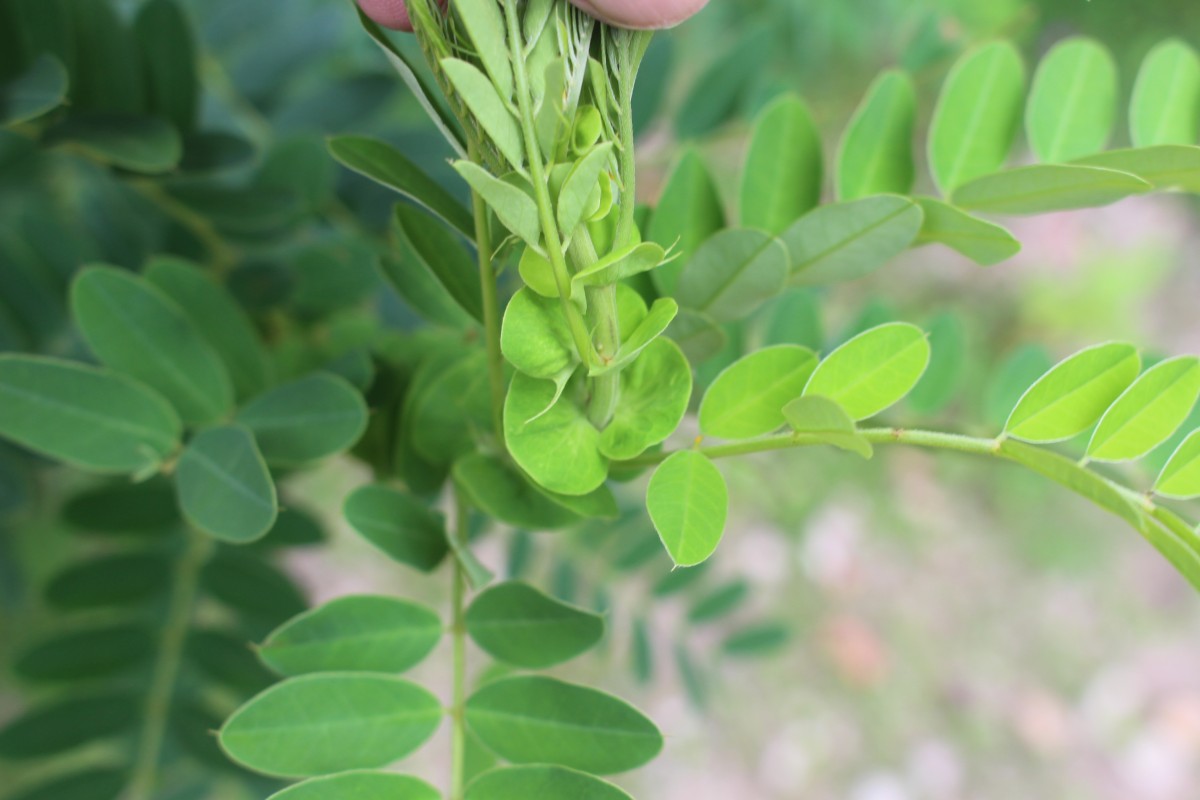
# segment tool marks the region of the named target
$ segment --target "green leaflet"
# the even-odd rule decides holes
[[[429,177],[395,148],[379,140],[357,136],[337,136],[328,141],[329,151],[337,161],[348,168],[400,193],[421,205],[471,240],[476,236],[472,214],[436,181]]]
[[[837,195],[839,200],[851,200],[882,193],[907,194],[911,191],[915,175],[913,144],[916,109],[915,89],[907,73],[893,70],[884,73],[873,83],[846,130],[839,149],[837,180]]]
[[[491,587],[475,598],[465,616],[467,631],[476,644],[496,659],[515,666],[528,669],[544,669],[567,661],[589,650],[599,642],[604,633],[604,620],[599,616],[556,600],[525,583],[509,582]]]
[[[686,309],[681,309],[668,328],[665,334],[678,344],[693,365],[701,364],[721,352],[726,345],[728,336],[724,329],[706,315]]]
[[[261,691],[276,682],[277,676],[258,660],[246,635],[213,628],[193,629],[189,634],[185,646],[185,656],[208,680],[247,696]]]
[[[238,412],[235,420],[252,431],[265,460],[272,465],[289,466],[304,465],[347,450],[357,442],[366,429],[368,412],[363,396],[342,378],[326,373],[317,373],[275,388],[253,400]]]
[[[89,471],[114,474],[148,474],[169,458],[178,449],[183,428],[176,412],[163,398],[141,384],[118,373],[64,361],[31,356],[0,354],[0,397],[4,410],[0,417],[0,435],[44,455]]]
[[[382,768],[414,751],[433,735],[444,713],[436,696],[408,681],[384,675],[327,673],[289,679],[266,690],[245,704],[226,721],[219,734],[221,746],[232,760],[259,772],[284,777],[308,777],[359,769]]]
[[[512,763],[559,765],[597,774],[611,774],[634,769],[652,760],[662,748],[662,736],[652,722],[630,705],[608,694],[545,677],[504,678],[487,684],[468,699],[465,714],[468,726],[489,749]]]
[[[1200,429],[1188,435],[1175,451],[1161,472],[1154,486],[1155,493],[1164,497],[1182,499],[1190,499],[1200,496]]]
[[[67,143],[95,161],[130,171],[153,175],[168,172],[178,165],[182,157],[182,142],[178,131],[167,121],[158,117],[118,114],[88,113],[74,113],[46,131],[46,142],[52,144]]]
[[[1134,146],[1141,148],[1159,145],[1195,145],[1200,131],[1200,58],[1192,47],[1178,39],[1171,39],[1157,45],[1144,60],[1134,88],[1130,111],[1131,136]]]
[[[524,138],[516,119],[489,79],[470,63],[455,58],[447,58],[440,61],[440,66],[452,85],[456,94],[461,98],[490,140],[514,169],[521,170],[524,164]],[[495,4],[489,4],[495,12]]]
[[[117,623],[70,631],[42,641],[20,654],[12,663],[12,670],[22,679],[30,681],[71,681],[110,676],[149,661],[155,652],[155,639],[150,629],[144,625],[133,623]]]
[[[251,322],[230,294],[210,278],[202,268],[188,262],[168,257],[159,257],[149,262],[144,273],[146,281],[157,288],[174,301],[225,364],[239,398],[253,397],[265,390],[270,380],[271,368],[265,349]]]
[[[777,622],[765,622],[740,629],[726,637],[721,644],[721,653],[736,658],[757,658],[776,653],[785,647],[791,638],[791,630],[786,624]]]
[[[793,430],[810,438],[852,452],[869,459],[873,454],[873,447],[857,430],[855,423],[843,407],[826,397],[810,395],[795,399],[783,407],[783,415]]]
[[[1152,518],[1142,514],[1142,525],[1139,531],[1191,584],[1195,588],[1200,589],[1200,554],[1197,549],[1194,528],[1173,512],[1160,506],[1153,511]]]
[[[512,97],[514,85],[513,71],[508,50],[506,46],[507,38],[505,23],[498,4],[489,0],[457,0],[456,11],[471,40],[480,59],[504,102]]]
[[[116,800],[129,782],[125,771],[120,769],[93,768],[70,772],[61,769],[53,778],[10,796],[9,800]]]
[[[736,580],[718,587],[697,599],[688,611],[688,622],[696,625],[710,623],[727,617],[743,605],[750,593],[750,584],[744,580]]]
[[[535,766],[507,767],[490,771],[475,779],[467,788],[465,800],[528,800],[533,797],[539,800],[633,800],[628,794],[614,785],[590,775],[561,767],[533,765]]]
[[[787,248],[777,239],[760,231],[745,229],[729,229],[718,233],[698,248],[679,278],[675,295],[681,305],[706,314],[719,323],[733,321],[747,316],[783,290],[789,274],[790,263]]]
[[[598,446],[603,455],[614,460],[632,459],[665,440],[676,430],[686,414],[693,387],[692,372],[684,354],[674,342],[660,338],[651,342],[631,365],[620,374],[621,392],[612,420],[600,435]]]
[[[775,101],[764,110],[755,124],[742,174],[740,193],[740,221],[744,227],[755,228],[777,235],[819,204],[823,179],[823,157],[820,136],[804,102],[796,95],[787,95]]]
[[[48,53],[43,53],[34,60],[23,73],[0,87],[0,126],[14,126],[37,118],[61,105],[65,98],[68,84],[67,70],[59,59]]]
[[[268,800],[335,800],[339,798],[353,798],[357,800],[441,800],[441,794],[426,782],[411,776],[387,772],[356,771],[312,779],[285,789],[271,796]]]
[[[278,509],[275,485],[250,432],[244,427],[231,425],[204,430],[196,435],[185,448],[176,467],[175,476],[181,511],[185,519],[194,527],[219,539],[233,543],[247,543],[265,536],[277,519]]]
[[[706,561],[715,551],[723,535],[728,508],[728,491],[723,476],[708,458],[693,449],[675,452],[659,466],[652,477],[647,490],[647,509],[661,540],[677,567],[691,567]]]
[[[67,611],[137,605],[151,600],[166,592],[171,576],[169,558],[157,553],[132,553],[120,555],[96,557],[62,569],[47,583],[44,599],[51,608]]]
[[[1075,163],[1086,166],[1093,166],[1116,170],[1133,174],[1153,185],[1156,190],[1176,189],[1193,193],[1200,193],[1200,148],[1193,145],[1158,145],[1142,148],[1114,150],[1079,159]]]
[[[790,253],[793,283],[815,285],[855,280],[870,274],[907,249],[917,237],[922,225],[922,212],[920,207],[907,198],[891,195],[881,195],[852,201],[821,206],[803,217],[782,234],[781,238]]]
[[[324,672],[361,672],[402,673],[417,665],[430,654],[441,638],[443,626],[437,614],[423,606],[395,598],[374,596],[351,596],[340,598],[296,617],[271,633],[258,651],[260,658],[278,673],[287,676]]]
[[[646,239],[679,254],[679,260],[656,271],[654,275],[655,284],[663,295],[673,295],[678,278],[687,262],[699,246],[711,236],[725,227],[725,214],[717,188],[700,154],[693,149],[686,149],[672,171],[651,219]]]
[[[159,392],[176,407],[185,423],[204,424],[220,419],[232,409],[233,391],[229,374],[217,355],[178,306],[159,290],[126,271],[111,267],[90,267],[81,272],[71,286],[71,305],[73,316],[89,346],[102,362],[141,381]]]
[[[801,395],[818,363],[817,355],[807,348],[797,345],[779,345],[763,349],[744,357],[723,371],[705,393],[699,412],[700,429],[707,436],[729,439],[749,439],[772,432],[785,424],[783,408],[788,402]]]
[[[475,261],[457,236],[441,226],[429,224],[428,216],[420,210],[399,203],[393,213],[394,230],[400,246],[402,261],[401,270],[405,272],[423,270],[433,277],[460,308],[476,320],[482,321],[483,307],[478,270]]]
[[[588,373],[592,376],[600,375],[615,369],[623,369],[637,359],[639,355],[665,332],[679,313],[679,306],[672,298],[658,298],[654,303],[634,325],[628,326],[622,318],[621,330],[626,332],[616,358],[607,365],[592,368]],[[618,292],[623,291],[620,286]]]
[[[848,341],[831,353],[817,366],[804,390],[804,394],[828,397],[841,405],[853,419],[860,420],[875,416],[901,400],[916,386],[929,364],[931,352],[925,333],[915,326],[904,323],[889,323],[867,330]]]
[[[491,424],[490,398],[487,391],[487,378],[485,355],[477,351],[465,351],[458,359],[433,375],[428,385],[408,398],[405,414],[406,424],[412,425],[412,443],[417,452],[431,463],[449,463],[475,449],[477,431],[484,430]]]
[[[205,593],[245,618],[252,625],[273,628],[307,609],[307,602],[302,592],[289,576],[268,562],[239,549],[229,548],[220,550],[204,566],[201,573],[201,585]]]
[[[1010,42],[997,41],[969,51],[955,65],[942,88],[929,133],[929,160],[934,177],[943,195],[947,195],[966,182],[997,170],[1005,163],[1018,130],[1024,93],[1025,71],[1020,55]]]
[[[1189,415],[1200,396],[1200,359],[1193,357],[1178,357],[1161,362],[1145,372],[1112,404],[1101,419],[1087,448],[1087,457],[1099,461],[1131,461],[1142,457],[1171,437]]]
[[[1025,392],[1010,415],[1004,429],[1006,434],[1031,442],[1050,442],[1067,440],[1085,431],[1098,421],[1109,407],[1136,379],[1141,369],[1141,360],[1134,345],[1120,343],[1109,343],[1088,348],[1062,361],[1039,379]]]
[[[660,245],[653,243],[639,243],[613,252],[575,275],[572,280],[574,292],[577,296],[579,287],[610,285],[619,281],[665,266],[666,252]]]
[[[452,471],[456,486],[470,498],[473,505],[494,518],[512,526],[533,530],[550,530],[566,527],[579,521],[579,516],[541,490],[515,468],[497,457],[474,452],[456,462]]]
[[[1074,165],[1034,165],[1016,168],[978,178],[957,188],[951,196],[951,203],[967,210],[1001,214],[1039,214],[1107,205],[1126,197],[1151,191],[1154,186],[1135,175],[1106,168]]]
[[[908,405],[919,414],[929,416],[940,412],[953,401],[962,384],[968,365],[968,357],[965,326],[958,315],[952,312],[946,312],[937,316],[926,326],[931,346],[931,358],[927,369],[919,382],[908,397]]]
[[[519,273],[526,286],[541,296],[548,298],[559,298],[559,293],[552,264],[532,247],[526,247],[523,251],[519,263]]]
[[[350,525],[369,542],[395,560],[425,572],[432,572],[442,561],[449,552],[443,516],[429,509],[415,498],[399,490],[381,485],[370,485],[356,490],[346,500],[342,511]]]
[[[552,380],[575,367],[579,361],[568,325],[559,301],[541,297],[527,287],[515,293],[505,310],[501,335],[501,345],[504,356],[518,370],[533,377]]]
[[[1006,229],[994,223],[975,217],[948,203],[930,197],[917,197],[916,201],[923,211],[923,223],[916,243],[920,245],[934,243],[944,244],[980,265],[989,266],[1003,262],[1016,255],[1021,250],[1021,243]]]
[[[534,490],[542,494],[551,501],[581,518],[589,520],[616,520],[622,515],[615,496],[610,488],[605,483],[588,494],[575,496],[556,493],[535,484],[530,484]]]
[[[528,192],[517,186],[495,177],[478,165],[465,161],[458,161],[453,164],[454,168],[483,199],[504,225],[527,244],[536,249],[540,249],[541,230],[537,205]]]
[[[182,133],[189,133],[195,128],[200,92],[197,47],[184,10],[175,0],[149,0],[138,9],[133,30],[143,58],[148,110],[167,119]]]
[[[575,496],[589,494],[603,483],[607,475],[607,461],[599,449],[600,433],[588,420],[583,410],[576,404],[571,387],[556,400],[555,384],[518,373],[513,379],[507,395],[504,412],[505,437],[511,454],[524,471],[541,486],[554,492]]]
[[[165,478],[156,478],[135,484],[125,480],[104,483],[72,495],[61,509],[61,519],[82,535],[95,536],[142,536],[150,538],[163,535],[180,521],[172,485]]]
[[[1043,162],[1054,163],[1069,161],[1101,151],[1107,144],[1115,121],[1117,104],[1117,66],[1106,47],[1092,39],[1076,37],[1059,43],[1046,54],[1036,72],[1027,106],[1026,123],[1032,152]]]
[[[598,183],[612,159],[613,144],[607,142],[596,146],[577,162],[570,171],[558,195],[557,208],[557,220],[564,239],[569,240],[577,227],[584,219],[589,201],[597,190]]]
[[[32,707],[0,729],[0,758],[25,760],[58,754],[95,741],[116,736],[135,728],[141,715],[138,695],[126,692],[112,692],[101,694],[92,694],[58,699]]]

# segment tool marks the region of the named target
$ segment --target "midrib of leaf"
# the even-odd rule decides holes
[[[468,710],[468,715],[473,713],[477,716],[491,717],[501,720],[522,722],[531,726],[541,726],[555,729],[589,733],[637,740],[646,739],[657,742],[659,737],[649,732],[635,731],[631,729],[598,724],[588,725],[556,719],[537,717],[491,708],[477,708]]]
[[[1177,377],[1166,386],[1161,388],[1150,402],[1144,404],[1106,437],[1102,440],[1097,442],[1094,449],[1102,448],[1146,416],[1152,416],[1153,410],[1172,400],[1170,393],[1183,381],[1192,370],[1188,370]],[[1099,424],[1103,425],[1103,418]]]
[[[871,369],[859,373],[859,377],[855,380],[845,384],[837,396],[842,397],[856,389],[864,383],[874,378],[881,373],[895,368],[895,362],[901,359],[912,348],[919,345],[921,339],[915,339],[904,347],[896,351],[883,361],[877,361]],[[835,400],[838,398],[830,398]]]
[[[224,470],[204,453],[193,448],[188,456],[213,477],[235,492],[252,501],[255,505],[273,511],[274,507],[270,502],[265,502],[242,482],[234,478],[231,473]],[[240,466],[242,462],[240,452],[233,466]]]
[[[829,247],[809,259],[801,265],[793,265],[792,274],[794,275],[802,273],[813,265],[825,259],[830,255],[849,246],[854,241],[864,238],[906,212],[913,208],[912,204],[904,206],[865,227],[861,228],[853,235],[839,240]]]
[[[1082,186],[1078,185],[1004,194],[1000,198],[982,202],[971,203],[971,210],[986,210],[1014,202],[1035,199],[1049,198],[1084,190],[1112,189],[1121,190],[1128,188],[1131,193],[1144,187],[1128,185],[1117,180],[1117,176],[1138,177],[1128,173],[1123,173],[1118,170],[1102,167],[1080,167],[1089,170],[1100,170],[1113,174],[1113,176],[1104,175],[1102,180],[1097,180]],[[1054,165],[1057,166],[1070,167],[1073,165]],[[989,176],[982,176],[981,181]],[[991,173],[997,175],[1002,173]]]
[[[748,409],[761,402],[762,397],[788,382],[795,374],[804,370],[814,360],[810,357],[805,363],[788,371],[766,385],[764,389],[741,402],[733,405],[727,413],[719,415],[717,419],[722,422],[734,417],[740,417]]]
[[[880,165],[885,162],[883,158],[885,148],[881,145],[888,140],[891,132],[892,113],[897,103],[899,93],[894,91],[887,100],[888,105],[884,117],[888,124],[880,126],[880,134],[876,139],[875,145],[871,150],[872,154],[868,163],[868,168],[864,173],[866,177],[864,182],[868,185],[874,185],[880,171]],[[856,188],[861,190],[862,186]]]
[[[63,413],[105,426],[111,429],[162,445],[168,451],[175,441],[170,438],[160,438],[160,432],[134,424],[114,419],[92,411],[6,384],[0,382],[0,391],[47,406]]]
[[[999,65],[1004,51],[995,49],[986,68],[984,85],[978,94],[979,101],[975,105],[968,120],[967,133],[963,138],[961,146],[955,156],[952,169],[947,181],[947,193],[959,185],[959,179],[966,156],[972,150],[971,143],[977,134],[980,120],[985,111],[999,73]]]
[[[1078,66],[1072,76],[1070,86],[1063,107],[1063,112],[1058,126],[1052,139],[1051,160],[1056,161],[1061,157],[1062,142],[1070,126],[1069,122],[1072,115],[1078,107],[1081,97],[1081,90],[1088,73],[1087,69]],[[1094,54],[1089,51],[1086,58],[1090,59]]]
[[[763,245],[755,249],[751,255],[743,261],[742,267],[734,272],[717,286],[717,290],[713,292],[707,302],[697,310],[708,312],[717,301],[738,279],[742,277],[775,242],[774,237],[769,237]]]
[[[1155,124],[1153,141],[1156,143],[1160,142],[1164,130],[1170,117],[1168,110],[1174,108],[1180,99],[1176,96],[1182,92],[1183,70],[1179,69],[1180,63],[1187,61],[1186,53],[1180,53],[1175,56],[1171,65],[1170,74],[1166,88],[1166,94],[1167,102],[1160,104],[1160,112]]]

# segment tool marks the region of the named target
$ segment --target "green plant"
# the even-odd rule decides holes
[[[1026,102],[1021,57],[1004,41],[967,53],[948,77],[929,133],[928,160],[941,197],[914,194],[915,90],[906,74],[889,71],[874,84],[843,137],[835,172],[837,202],[821,205],[824,171],[819,138],[803,101],[783,95],[757,121],[741,183],[737,224],[731,226],[702,157],[685,150],[654,210],[637,207],[633,86],[651,37],[604,27],[560,0],[456,0],[448,17],[430,0],[409,2],[424,64],[366,20],[362,21],[457,155],[453,168],[471,190],[471,209],[398,150],[372,137],[336,136],[328,144],[336,160],[414,201],[395,207],[382,273],[429,327],[401,333],[328,308],[320,282],[289,315],[250,318],[212,273],[176,259],[154,258],[139,273],[96,264],[71,277],[69,313],[98,365],[32,354],[0,354],[0,436],[53,461],[120,480],[71,498],[63,515],[82,529],[110,535],[155,534],[154,544],[94,560],[52,583],[49,599],[63,611],[144,605],[165,615],[160,638],[138,623],[94,621],[23,654],[17,669],[37,680],[83,682],[155,653],[146,697],[92,690],[31,711],[0,732],[0,757],[45,756],[138,728],[132,759],[55,779],[100,786],[92,796],[158,797],[165,728],[195,709],[176,689],[189,657],[245,702],[220,728],[220,744],[232,761],[254,772],[301,781],[274,798],[439,798],[420,778],[378,771],[423,746],[448,718],[452,744],[450,799],[627,797],[601,777],[638,768],[658,755],[664,739],[650,719],[614,696],[538,674],[584,653],[603,639],[604,618],[519,581],[495,582],[473,548],[498,523],[528,531],[616,525],[623,485],[649,473],[645,509],[677,571],[661,593],[694,579],[722,540],[730,498],[715,459],[790,448],[833,447],[870,459],[876,447],[901,443],[1012,461],[1063,485],[1128,522],[1200,588],[1200,546],[1175,501],[1200,497],[1200,431],[1181,430],[1200,397],[1200,359],[1184,356],[1144,366],[1136,346],[1113,342],[1084,350],[1011,393],[1002,432],[982,437],[867,423],[917,391],[920,407],[937,408],[953,375],[954,327],[927,333],[901,320],[870,325],[822,357],[805,343],[793,311],[817,300],[811,288],[867,277],[909,247],[940,243],[983,265],[1002,262],[1020,249],[1011,233],[975,213],[1024,214],[1090,207],[1158,189],[1198,190],[1200,61],[1187,45],[1169,41],[1148,56],[1129,111],[1133,148],[1105,151],[1117,113],[1117,72],[1102,45],[1083,39],[1064,41],[1043,60]],[[383,555],[423,573],[447,573],[449,618],[408,599],[353,595],[305,612],[297,591],[254,552],[320,540],[313,524],[281,510],[276,484],[293,471],[349,451],[373,470],[375,481],[345,498],[345,520]],[[6,96],[44,99],[8,116],[31,143],[55,138],[53,112],[66,90],[54,62],[34,52]],[[175,202],[217,189],[137,183],[195,238],[200,256],[221,276],[234,257],[207,218]],[[448,638],[449,703],[401,675],[428,658]],[[1170,441],[1175,450],[1148,491],[1131,488],[1107,464],[1132,464]],[[698,622],[736,606],[745,586],[717,586],[692,613]],[[768,345],[743,354],[747,322],[779,299]],[[772,647],[782,635],[769,623],[725,642],[730,652]],[[1024,110],[1036,164],[1004,170]],[[198,598],[207,593],[229,607],[220,628],[195,630]],[[471,686],[468,640],[498,664]],[[276,679],[238,647],[246,637],[261,641],[257,654]],[[53,781],[20,797],[62,796]],[[690,408],[700,435],[683,441]],[[337,274],[354,291],[353,267]],[[213,711],[195,711],[202,730]]]

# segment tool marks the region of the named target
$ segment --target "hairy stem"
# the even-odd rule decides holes
[[[556,285],[562,305],[575,345],[584,364],[590,366],[595,362],[594,351],[581,315],[571,300],[571,275],[564,256],[562,243],[541,157],[535,126],[530,85],[523,53],[521,28],[516,0],[504,0],[504,9],[508,30],[510,51],[514,74],[515,90],[530,173],[548,258],[552,266]]]
[[[503,360],[501,348],[501,316],[496,277],[491,258],[491,237],[488,208],[482,198],[473,190],[472,196],[477,254],[483,304],[485,341],[487,352],[493,423],[498,442],[504,443],[503,409],[505,400],[505,386]],[[471,160],[478,163],[476,148],[471,145]]]
[[[198,590],[200,572],[212,551],[213,541],[196,531],[189,531],[188,546],[176,568],[166,621],[145,707],[145,716],[132,775],[124,800],[149,800],[156,796],[159,760],[171,708],[172,698]]]
[[[452,591],[451,599],[452,609],[451,633],[453,642],[453,693],[450,713],[452,726],[451,785],[449,800],[463,800],[465,792],[466,742],[465,720],[466,680],[466,628],[465,623],[466,577],[463,569],[456,559],[453,564]],[[455,528],[453,534],[456,547],[466,547],[468,535],[469,507],[462,493],[455,491]]]

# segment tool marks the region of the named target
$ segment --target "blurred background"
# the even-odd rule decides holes
[[[648,712],[668,736],[666,752],[654,766],[618,781],[645,800],[1013,800],[1192,800],[1200,790],[1200,603],[1167,563],[1121,524],[1029,474],[960,456],[888,451],[865,464],[851,456],[815,450],[722,463],[734,502],[724,547],[706,568],[673,572],[644,515],[553,537],[512,531],[485,541],[480,556],[499,573],[533,577],[562,597],[609,611],[610,635],[602,653],[564,671],[623,694]],[[441,141],[360,27],[348,0],[188,0],[200,79],[199,114],[184,120],[184,158],[167,177],[147,175],[145,153],[96,153],[68,128],[60,145],[38,146],[18,130],[0,133],[0,349],[78,356],[83,348],[65,321],[64,286],[81,263],[100,261],[137,268],[152,254],[170,253],[212,265],[288,352],[371,385],[367,340],[380,330],[409,330],[421,324],[375,269],[394,196],[342,170],[325,154],[323,136],[349,132],[386,138],[456,189]],[[1020,221],[1012,227],[1025,248],[1015,260],[984,270],[945,250],[919,249],[868,279],[826,291],[789,294],[738,335],[700,376],[710,378],[742,350],[783,335],[825,349],[878,322],[906,318],[957,344],[899,417],[967,432],[994,432],[1024,384],[1079,346],[1124,337],[1162,355],[1200,352],[1194,301],[1200,294],[1200,208],[1188,197],[1133,198],[1110,208]],[[752,121],[770,100],[789,90],[802,94],[824,134],[827,157],[876,72],[899,65],[916,77],[924,126],[949,65],[969,45],[1000,35],[1018,42],[1030,63],[1065,35],[1089,34],[1113,49],[1127,96],[1142,56],[1166,36],[1200,43],[1200,16],[1192,0],[858,0],[715,0],[695,20],[656,38],[642,75],[637,109],[644,199],[651,204],[683,147],[696,147],[732,203]],[[340,500],[370,474],[348,460],[288,479],[283,496],[297,515],[292,533],[206,577],[215,602],[194,633],[192,695],[172,717],[165,800],[263,798],[275,787],[224,763],[208,733],[242,699],[269,682],[236,637],[258,638],[300,607],[346,593],[401,592],[438,600],[444,584],[384,565],[340,523]],[[63,625],[62,571],[116,547],[104,536],[81,536],[70,512],[93,486],[0,445],[0,664]],[[73,69],[125,63],[143,4],[131,0],[63,0],[74,23]],[[55,688],[22,682],[19,669],[0,672],[0,724]],[[20,786],[55,773],[60,764],[0,759],[0,797],[28,797]],[[120,108],[126,101],[109,70],[80,82],[73,108]],[[0,0],[0,77],[19,71],[22,47],[3,19],[42,0]],[[440,783],[443,754],[435,749],[413,768]],[[76,765],[103,762],[103,745],[71,755]],[[434,686],[445,680],[435,658],[420,674]]]

